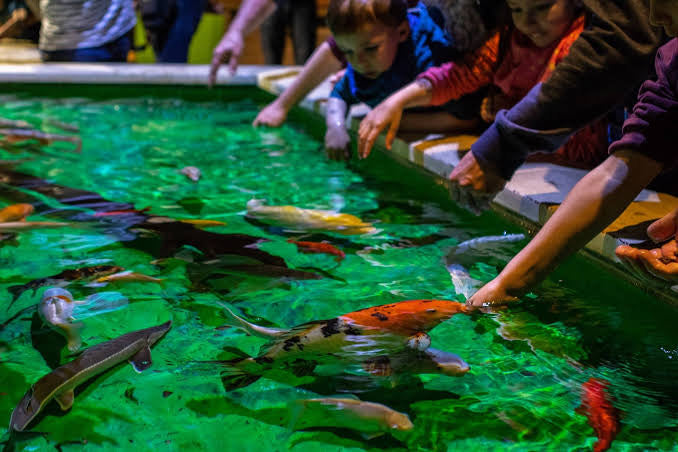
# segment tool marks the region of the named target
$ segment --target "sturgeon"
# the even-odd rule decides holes
[[[10,420],[10,430],[23,431],[28,425],[44,408],[52,399],[56,400],[62,410],[67,411],[73,405],[75,387],[96,375],[101,373],[125,360],[129,359],[135,371],[140,372],[150,367],[151,361],[150,347],[158,341],[171,327],[171,320],[160,325],[127,333],[116,338],[89,348],[76,359],[54,370],[37,381],[28,391],[13,411]]]

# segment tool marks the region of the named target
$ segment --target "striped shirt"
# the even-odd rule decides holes
[[[40,34],[39,48],[46,51],[63,50],[82,48],[98,47],[119,38],[132,29],[136,22],[132,0],[40,0],[42,19]]]

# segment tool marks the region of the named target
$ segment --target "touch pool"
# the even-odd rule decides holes
[[[376,153],[366,162],[346,164],[326,161],[321,149],[322,125],[307,116],[277,130],[254,129],[249,125],[266,97],[256,89],[227,89],[209,93],[203,89],[143,86],[71,88],[67,86],[5,86],[0,117],[25,120],[45,132],[66,133],[58,125],[76,125],[83,142],[82,154],[73,153],[68,141],[42,145],[30,141],[2,145],[2,173],[30,177],[19,184],[13,177],[2,177],[0,203],[31,202],[36,208],[33,221],[70,221],[69,228],[27,230],[0,242],[0,421],[3,446],[9,450],[298,450],[562,450],[591,448],[597,439],[585,416],[575,411],[581,402],[583,384],[592,378],[608,381],[621,426],[612,450],[673,449],[677,439],[675,378],[678,356],[675,309],[648,296],[577,255],[568,261],[525,301],[493,314],[456,315],[430,332],[432,347],[461,356],[472,368],[465,376],[407,373],[394,378],[372,376],[359,367],[327,366],[301,378],[263,378],[242,388],[227,392],[222,384],[223,361],[239,354],[254,356],[267,340],[227,327],[222,303],[249,321],[271,328],[287,328],[372,306],[412,299],[464,299],[456,292],[445,264],[461,243],[473,238],[518,234],[523,231],[490,213],[475,218],[447,202],[443,189]],[[30,386],[59,365],[73,360],[62,336],[45,327],[33,308],[50,284],[21,292],[13,304],[10,288],[69,270],[97,265],[114,265],[161,280],[101,283],[87,279],[71,281],[66,287],[77,300],[105,291],[117,293],[129,302],[118,309],[100,311],[84,319],[83,346],[87,348],[127,333],[173,320],[172,328],[152,348],[153,365],[141,374],[122,363],[78,386],[72,409],[63,413],[53,401],[23,433],[7,432],[11,412]],[[363,235],[295,231],[248,219],[245,205],[252,199],[264,199],[269,204],[342,211],[372,223],[378,231]],[[361,432],[360,422],[327,422],[324,413],[298,409],[300,400],[336,396],[380,403],[409,416],[414,428],[375,436]],[[132,208],[151,216],[185,220],[210,220],[226,223],[206,230],[207,242],[188,243],[138,226]],[[474,280],[488,281],[526,241],[500,241],[481,250],[471,249],[460,258]],[[289,239],[330,243],[345,252],[343,260],[328,254],[302,254]],[[203,244],[223,243],[236,249],[264,251],[270,262],[248,252],[222,253]],[[202,169],[197,183],[178,172],[188,164]],[[97,216],[100,201],[121,214]],[[235,237],[255,237],[255,245],[236,243]],[[67,188],[81,194],[69,198]]]

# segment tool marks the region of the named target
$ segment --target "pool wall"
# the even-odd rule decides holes
[[[208,65],[59,64],[0,65],[0,82],[7,84],[147,85],[168,85],[206,87]],[[493,210],[524,226],[529,232],[535,232],[554,212],[574,185],[587,173],[583,170],[542,163],[528,163],[521,166],[503,190],[495,198],[492,204]],[[647,240],[644,230],[647,224],[678,207],[678,198],[649,190],[643,190],[623,214],[588,244],[582,252],[640,287],[646,285],[624,270],[613,252],[618,244],[636,244]],[[385,149],[383,134],[377,141],[377,149],[415,171],[424,171],[437,185],[448,186],[447,177],[464,153],[468,150],[477,137],[472,135],[444,136],[435,134],[411,143],[396,138],[391,150]],[[280,93],[292,82],[299,71],[299,67],[240,66],[235,76],[230,76],[224,68],[219,74],[217,86],[256,86],[274,95]],[[316,117],[320,124],[331,85],[326,81],[309,94],[300,104],[298,112]],[[363,104],[351,109],[351,125],[354,138],[361,118],[368,110]],[[678,302],[678,286],[674,286],[672,291],[647,289],[662,298],[674,303]],[[214,98],[220,98],[217,87]]]

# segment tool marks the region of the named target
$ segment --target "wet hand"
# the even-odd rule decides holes
[[[271,127],[279,127],[286,119],[288,111],[274,101],[261,110],[253,122],[253,126],[256,127],[260,125]]]
[[[399,104],[386,100],[373,109],[361,122],[359,129],[359,135],[358,152],[359,158],[366,158],[368,157],[375,142],[381,131],[388,127],[385,142],[387,149],[391,149],[392,144],[401,121],[403,109]]]
[[[673,284],[678,283],[678,242],[674,239],[660,247],[648,250],[644,249],[638,249],[628,245],[622,245],[616,248],[616,254],[628,269],[638,278],[647,283],[654,285],[664,285],[668,283]]]
[[[515,297],[508,294],[505,287],[499,277],[497,277],[482,287],[466,301],[466,305],[475,308],[485,308],[503,305],[512,302],[519,300]]]
[[[215,84],[218,70],[221,64],[227,61],[228,63],[231,75],[235,74],[238,64],[238,60],[241,55],[244,45],[244,41],[242,35],[236,32],[231,33],[227,33],[218,44],[213,53],[213,57],[210,66],[208,82],[208,86],[211,87]]]
[[[348,161],[350,158],[350,137],[347,131],[344,127],[336,126],[338,127],[328,127],[325,137],[325,146],[328,157],[333,160],[342,161]]]
[[[460,205],[474,213],[479,214],[484,210],[489,209],[489,203],[494,196],[503,188],[506,182],[495,170],[482,168],[474,156],[472,152],[468,151],[462,158],[449,176],[451,182],[450,191],[452,199]]]

